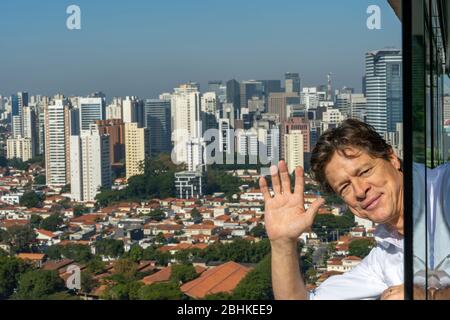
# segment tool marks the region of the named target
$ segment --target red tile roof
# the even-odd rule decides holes
[[[229,293],[233,291],[239,283],[247,274],[251,269],[231,261],[204,272],[200,277],[181,286],[180,290],[187,295],[196,299],[203,298],[208,295],[224,292],[225,293]]]
[[[63,259],[61,260],[50,260],[44,263],[42,267],[43,270],[58,270],[63,268],[69,265],[75,261],[71,259]]]
[[[73,223],[79,223],[87,225],[90,225],[95,224],[97,219],[103,219],[104,217],[104,215],[100,214],[86,214],[84,215],[70,219],[70,222]]]
[[[13,226],[22,226],[29,225],[29,220],[2,220],[4,221],[0,221],[0,227],[9,228]]]
[[[141,281],[142,282],[146,285],[150,285],[154,283],[161,282],[166,282],[170,280],[172,268],[171,266],[168,266],[153,274],[143,278]],[[195,269],[197,273],[198,274],[199,274],[203,273],[206,269],[202,267],[196,265]]]
[[[186,229],[193,230],[211,230],[215,228],[217,228],[213,225],[199,224],[195,224],[187,227]]]
[[[343,259],[345,260],[359,261],[363,260],[359,257],[355,256],[348,256]]]
[[[53,238],[57,237],[53,232],[43,229],[36,229],[36,232],[51,238]]]
[[[45,254],[35,253],[19,253],[18,255],[17,253],[17,258],[25,260],[38,261],[42,260],[44,259],[46,255]]]

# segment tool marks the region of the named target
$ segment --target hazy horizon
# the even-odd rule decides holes
[[[284,72],[299,72],[304,87],[325,84],[327,72],[333,73],[333,88],[348,86],[360,91],[364,67],[364,55],[367,51],[389,47],[401,48],[401,24],[385,0],[346,0],[344,4],[331,0],[318,2],[293,0],[246,2],[231,0],[226,2],[199,0],[171,0],[154,3],[136,0],[131,3],[119,0],[114,2],[80,0],[76,1],[52,0],[41,3],[29,0],[0,2],[0,10],[3,14],[0,23],[2,46],[0,53],[0,94],[6,96],[19,91],[51,96],[60,93],[70,96],[84,96],[96,91],[103,91],[108,97],[134,95],[143,98],[154,98],[187,81],[200,82],[202,92],[206,90],[208,81],[215,80],[284,79]],[[66,26],[67,14],[66,9],[71,3],[81,7],[81,30],[68,30]],[[382,30],[367,30],[367,6],[380,5],[382,16]]]

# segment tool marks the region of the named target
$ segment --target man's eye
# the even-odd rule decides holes
[[[343,192],[345,192],[348,186],[348,184],[346,184],[341,188],[340,193],[342,196]]]
[[[370,168],[366,170],[361,173],[361,175],[363,175],[369,173],[371,170],[371,168]]]

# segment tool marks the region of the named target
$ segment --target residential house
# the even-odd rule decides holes
[[[252,269],[231,261],[212,268],[204,272],[197,278],[182,285],[180,289],[183,293],[192,298],[197,299],[202,299],[209,295],[221,293],[231,293],[245,276],[252,270]]]
[[[18,258],[24,260],[31,263],[37,267],[37,268],[41,268],[46,259],[46,254],[36,253],[20,253],[15,256]]]

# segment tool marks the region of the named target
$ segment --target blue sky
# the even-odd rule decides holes
[[[257,0],[70,0],[7,0],[0,2],[0,94],[7,95],[21,90],[50,95],[61,92],[67,95],[84,95],[96,91],[103,91],[109,97],[123,95],[137,95],[143,98],[155,97],[162,92],[171,91],[174,86],[190,80],[199,82],[204,90],[208,80],[282,79],[284,72],[300,72],[304,85],[317,85],[325,83],[328,71],[334,73],[335,87],[352,86],[360,90],[364,66],[364,53],[369,50],[401,46],[401,25],[385,0]],[[70,31],[66,28],[66,8],[72,4],[79,5],[81,9],[82,30]],[[366,29],[367,7],[373,4],[381,6],[382,30],[370,30]]]

